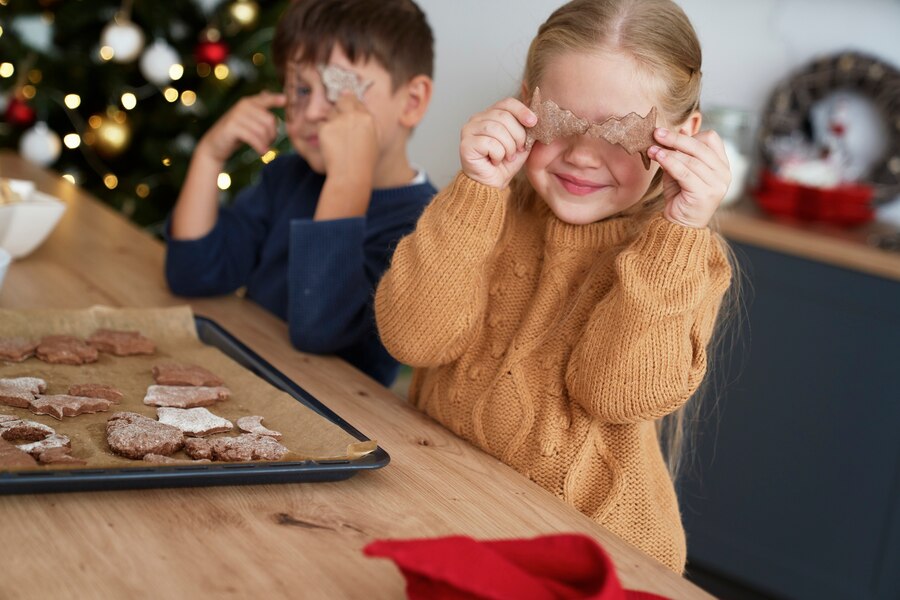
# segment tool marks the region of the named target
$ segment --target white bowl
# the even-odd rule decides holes
[[[8,268],[11,262],[11,254],[2,248],[0,248],[0,289],[2,289],[3,281]]]
[[[66,208],[65,204],[56,198],[34,189],[34,182],[10,179],[10,187],[22,197],[22,201],[0,206],[0,246],[15,258],[22,258],[37,248],[54,229]]]

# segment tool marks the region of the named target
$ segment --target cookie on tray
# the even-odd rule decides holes
[[[123,393],[113,386],[104,384],[92,383],[84,383],[82,384],[74,384],[69,387],[68,394],[74,396],[104,399],[116,404],[120,403],[124,397]]]
[[[42,338],[36,350],[36,356],[47,363],[56,364],[79,365],[98,361],[99,354],[96,348],[88,344],[82,339],[68,335],[51,335]]]
[[[111,450],[115,453],[130,459],[139,460],[148,454],[154,454],[168,456],[181,449],[184,443],[184,435],[181,430],[136,413],[128,412],[118,412],[113,414],[107,422],[107,442]]]
[[[38,345],[38,342],[34,340],[20,337],[11,337],[7,338],[0,338],[0,359],[12,362],[21,362],[33,356]]]
[[[18,408],[27,408],[37,395],[41,394],[46,389],[47,385],[43,379],[32,377],[19,377],[15,378],[0,378],[0,405],[5,405]]]
[[[159,422],[174,426],[181,430],[185,435],[193,437],[203,437],[217,433],[231,432],[233,428],[232,422],[216,415],[202,407],[184,409],[172,407],[158,407],[157,414]]]
[[[137,331],[128,331],[108,329],[99,329],[87,339],[88,344],[100,351],[118,356],[151,355],[156,352],[156,346],[154,342]]]
[[[225,387],[201,387],[162,385],[150,385],[143,401],[145,405],[161,407],[190,408],[209,406],[223,400],[227,400],[231,391]]]
[[[102,398],[95,398],[80,396],[74,396],[66,394],[58,394],[54,395],[40,395],[30,402],[29,409],[36,414],[46,414],[59,420],[68,417],[107,411],[114,403]]]
[[[153,366],[152,371],[155,382],[160,385],[179,386],[192,386],[215,387],[223,385],[223,380],[216,375],[204,368],[197,365],[172,363],[165,363]]]

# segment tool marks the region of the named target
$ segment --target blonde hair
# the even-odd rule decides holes
[[[658,106],[664,120],[673,125],[684,123],[700,106],[702,52],[696,33],[687,16],[679,6],[670,0],[573,0],[555,10],[540,28],[529,49],[522,81],[523,101],[528,102],[535,87],[539,86],[550,62],[562,54],[573,52],[609,51],[626,55],[634,61],[656,93]],[[704,382],[689,401],[679,410],[657,422],[657,430],[672,477],[677,478],[689,449],[691,434],[699,413],[700,399],[708,385]],[[642,221],[662,209],[664,201],[662,191],[662,171],[658,170],[636,208],[636,232]],[[512,197],[522,210],[536,200],[536,192],[521,171],[512,183]],[[717,352],[724,333],[722,323],[729,310],[722,310],[716,332],[709,348],[710,359]],[[726,244],[722,241],[736,276],[735,262]],[[736,298],[737,286],[733,285],[728,294],[729,298]],[[723,305],[733,304],[735,300],[729,299]]]

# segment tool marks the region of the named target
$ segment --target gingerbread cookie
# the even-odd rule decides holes
[[[152,372],[155,382],[160,385],[175,386],[202,386],[213,387],[223,385],[223,380],[203,367],[195,365],[185,364],[168,363],[154,366]]]
[[[225,387],[205,387],[150,385],[143,401],[145,405],[161,407],[190,408],[209,406],[221,401],[227,400],[231,391]]]
[[[169,455],[181,449],[184,443],[184,435],[179,429],[138,414],[129,412],[119,412],[113,414],[107,422],[107,443],[112,451],[122,456],[137,460],[141,459],[148,454]]]
[[[43,361],[54,364],[79,365],[98,361],[98,352],[96,348],[73,336],[65,335],[54,335],[42,337],[36,351],[36,356]]]
[[[156,350],[155,342],[136,331],[126,331],[107,329],[99,329],[88,338],[87,342],[99,351],[119,356],[144,355],[154,354]]]
[[[185,435],[195,437],[203,437],[217,433],[230,432],[233,428],[233,424],[228,420],[213,414],[205,408],[199,407],[186,409],[170,407],[158,407],[157,414],[159,422],[174,426],[182,431]]]

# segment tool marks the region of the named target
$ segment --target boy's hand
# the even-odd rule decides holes
[[[486,185],[501,189],[506,188],[512,179],[524,164],[529,154],[525,149],[526,135],[526,127],[533,127],[537,121],[536,115],[523,103],[513,98],[507,98],[495,104],[487,110],[472,116],[461,130],[460,159],[463,172],[472,179]]]
[[[333,181],[364,183],[366,187],[366,198],[370,194],[375,167],[378,157],[378,136],[373,116],[359,99],[351,91],[344,91],[336,103],[333,111],[319,129],[318,136],[327,178]]]
[[[286,98],[284,94],[264,91],[256,95],[243,98],[223,115],[201,139],[196,150],[222,164],[245,142],[261,155],[268,151],[277,134],[277,120],[271,109],[285,106]]]
[[[692,137],[679,132],[658,128],[653,135],[661,146],[652,146],[647,154],[659,163],[663,170],[663,190],[665,201],[664,215],[669,221],[693,228],[703,228],[707,226],[727,191],[731,180],[730,169],[722,140],[714,131],[702,131]]]

